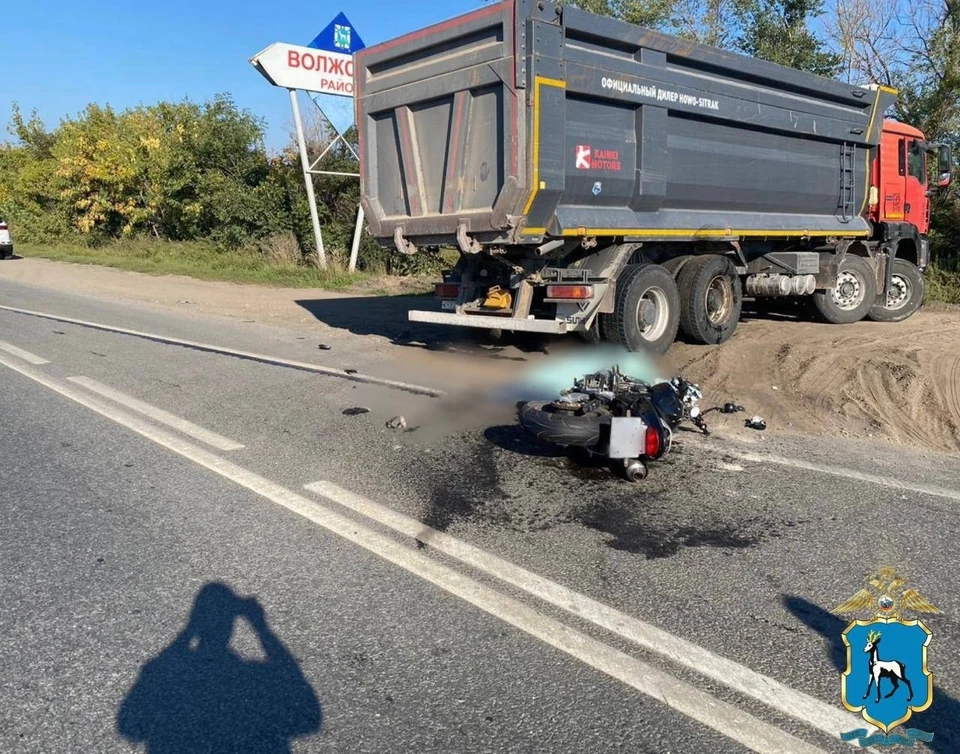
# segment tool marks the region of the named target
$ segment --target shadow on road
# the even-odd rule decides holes
[[[468,333],[462,328],[441,327],[421,323],[409,322],[408,315],[411,310],[431,310],[439,308],[432,294],[416,296],[362,296],[347,298],[297,300],[297,304],[321,322],[331,327],[347,330],[356,335],[375,335],[385,337],[395,344],[404,345],[420,344],[427,347],[436,347],[468,340]]]
[[[764,321],[789,322],[817,322],[812,310],[812,305],[806,297],[794,299],[785,297],[781,299],[775,298],[762,299],[758,300],[746,299],[742,302],[741,318],[743,322],[759,320]]]
[[[501,425],[489,427],[483,433],[486,440],[502,450],[525,456],[559,458],[570,454],[565,449],[553,444],[542,441],[532,435],[518,425]]]
[[[932,706],[924,713],[915,713],[907,723],[907,727],[915,727],[934,734],[934,740],[924,745],[933,752],[954,753],[960,751],[960,702],[943,692],[935,683]],[[827,656],[837,674],[837,703],[839,707],[839,676],[846,668],[846,650],[841,635],[849,622],[802,598],[794,596],[783,596],[783,603],[787,610],[807,626],[821,635],[827,642]],[[851,713],[851,730],[863,719]],[[936,632],[933,638],[936,642]]]
[[[331,327],[346,330],[356,335],[373,335],[387,338],[395,345],[413,346],[433,350],[456,350],[485,355],[490,358],[523,361],[522,353],[544,353],[559,342],[557,336],[504,331],[497,337],[482,329],[412,322],[408,318],[409,312],[414,310],[439,311],[437,302],[432,293],[418,296],[364,296],[349,298],[296,300],[297,304],[321,322]],[[516,351],[506,352],[512,346]]]
[[[269,627],[262,607],[255,598],[241,598],[222,583],[208,583],[198,592],[186,627],[159,655],[145,663],[117,713],[116,730],[129,741],[145,744],[148,754],[192,754],[202,752],[233,752],[239,754],[277,754],[290,752],[291,739],[319,732],[323,715],[318,698],[300,670],[299,664]],[[256,634],[265,660],[246,660],[229,647],[236,619],[245,619]]]

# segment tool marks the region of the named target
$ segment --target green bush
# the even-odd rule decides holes
[[[84,258],[92,258],[101,249],[104,259],[119,252],[118,240],[186,241],[185,251],[196,252],[195,242],[202,242],[209,252],[227,255],[232,266],[240,253],[246,259],[282,259],[300,266],[316,266],[315,244],[298,153],[293,145],[278,156],[268,156],[263,145],[263,122],[249,112],[239,109],[226,94],[205,103],[162,103],[119,111],[94,104],[50,130],[34,115],[27,121],[15,107],[9,130],[17,142],[0,145],[0,214],[14,225],[18,242],[84,250]],[[354,230],[360,188],[356,177],[325,177],[315,183],[325,248],[332,267],[346,268]],[[358,268],[377,273],[414,274],[435,272],[437,266],[430,254],[407,258],[382,247],[363,232]],[[329,151],[320,166],[328,171],[356,172],[356,161],[341,143]],[[159,244],[149,254],[173,253],[172,247]],[[310,148],[317,154],[326,144],[314,142]],[[209,266],[208,253],[200,266]]]

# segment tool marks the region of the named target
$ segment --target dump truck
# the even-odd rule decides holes
[[[440,306],[408,313],[412,322],[537,333],[580,333],[589,340],[610,340],[628,349],[664,353],[680,332],[693,343],[720,344],[735,332],[743,298],[806,297],[828,322],[899,321],[913,314],[923,301],[930,195],[951,183],[952,156],[947,146],[929,143],[918,129],[884,117],[898,95],[891,87],[843,83],[549,2],[508,0],[365,49],[355,56],[355,100],[362,201],[370,234],[402,255],[453,247],[460,258],[435,287]]]

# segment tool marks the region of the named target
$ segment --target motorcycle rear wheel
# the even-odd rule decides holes
[[[557,408],[550,402],[531,401],[523,405],[519,410],[519,421],[521,426],[539,439],[559,445],[587,447],[595,445],[599,442],[602,424],[610,422],[610,414],[593,413],[579,417],[573,411]]]

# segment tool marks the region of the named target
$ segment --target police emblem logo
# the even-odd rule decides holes
[[[848,711],[860,713],[865,721],[877,727],[881,731],[872,733],[864,728],[842,733],[841,738],[846,741],[858,740],[862,747],[877,745],[889,746],[898,744],[912,746],[914,741],[932,741],[934,735],[914,728],[907,728],[904,733],[890,734],[891,730],[908,721],[914,712],[926,710],[933,703],[933,674],[928,670],[927,653],[932,636],[930,629],[919,619],[910,617],[911,613],[938,613],[942,612],[913,588],[906,588],[907,580],[892,568],[885,567],[867,578],[865,587],[831,612],[840,615],[850,615],[870,611],[872,617],[853,620],[841,634],[846,650],[846,667],[841,677],[841,702]]]

